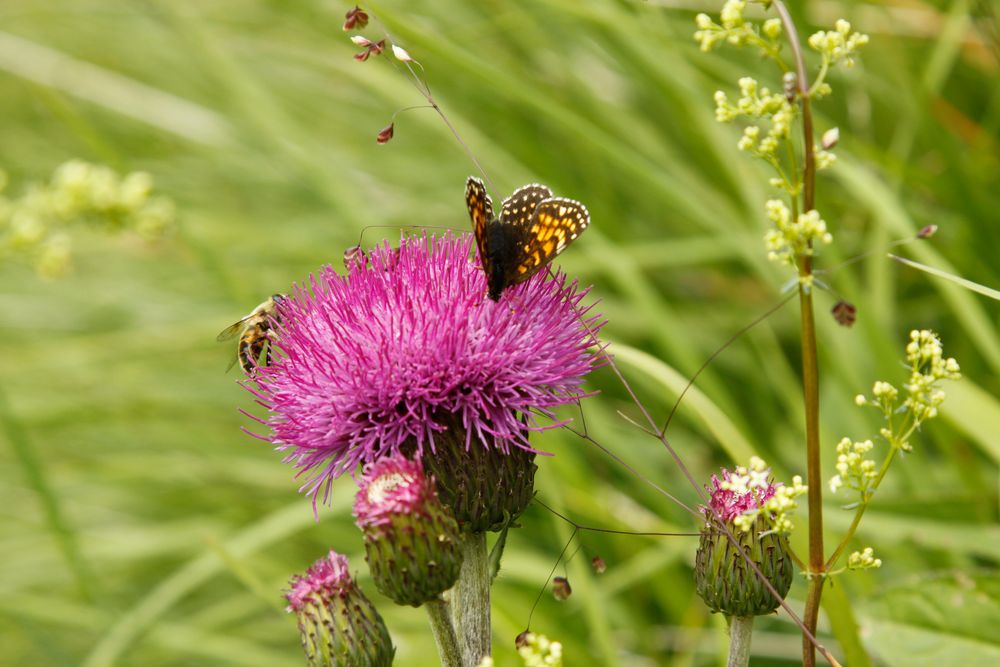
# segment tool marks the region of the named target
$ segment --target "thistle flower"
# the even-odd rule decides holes
[[[373,605],[351,578],[346,557],[331,551],[327,557],[319,560],[301,576],[297,575],[292,578],[286,597],[289,604],[287,610],[297,615],[304,650],[309,667],[325,667],[333,665],[346,667],[365,666],[377,667],[392,665],[394,650],[386,626]]]
[[[384,456],[403,453],[422,462],[442,487],[444,474],[427,461],[447,464],[439,450],[446,443],[450,452],[486,453],[509,459],[511,454],[533,455],[528,433],[560,425],[537,423],[536,414],[552,417],[551,408],[579,400],[583,377],[598,361],[587,349],[600,323],[579,304],[587,293],[558,273],[553,281],[540,274],[509,292],[513,299],[498,304],[487,299],[484,273],[470,260],[472,235],[404,239],[397,250],[385,245],[371,250],[367,262],[354,262],[343,277],[328,266],[311,278],[309,288],[299,287],[282,308],[273,364],[260,370],[251,389],[272,414],[264,422],[271,427],[270,439],[308,479],[302,488],[315,499],[328,500],[332,479]],[[488,496],[477,501],[481,505],[492,504]]]
[[[768,506],[781,496],[782,485],[770,482],[770,472],[758,458],[748,468],[739,468],[734,472],[723,470],[721,480],[713,474],[710,486],[705,489],[710,493],[709,508],[702,508],[707,520],[702,529],[695,565],[696,590],[712,611],[738,617],[746,617],[772,613],[780,604],[748,564],[743,554],[748,555],[782,597],[788,593],[792,579],[792,564],[784,536],[773,528],[774,517],[767,510]],[[716,516],[724,522],[739,544],[736,548],[718,523]]]
[[[401,456],[381,458],[366,468],[354,506],[354,515],[364,535],[366,557],[374,581],[379,590],[398,604],[417,606],[435,599],[455,584],[461,564],[458,526],[455,519],[439,500],[432,480],[426,477],[420,464]]]

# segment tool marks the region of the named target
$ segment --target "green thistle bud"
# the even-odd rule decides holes
[[[733,485],[733,474],[723,469],[723,481],[713,475],[710,505],[734,535],[741,549],[760,569],[764,576],[783,599],[792,583],[793,567],[784,536],[774,531],[766,512],[759,511],[775,493],[777,486],[758,476],[751,484]],[[695,562],[696,590],[710,609],[730,616],[745,617],[772,613],[780,603],[752,569],[718,524],[712,512],[705,508],[706,522],[702,529]],[[757,512],[755,519],[737,526],[736,517]]]
[[[521,515],[532,499],[534,475],[537,468],[534,462],[535,453],[516,446],[509,446],[505,452],[494,443],[467,446],[466,431],[458,426],[454,425],[435,437],[434,451],[425,453],[423,460],[425,468],[435,477],[442,502],[451,509],[463,532],[498,531]]]
[[[395,650],[383,620],[371,602],[357,586],[350,576],[346,557],[331,551],[328,557],[318,561],[302,576],[293,576],[286,597],[289,604],[288,611],[296,614],[308,667],[391,667]]]
[[[418,606],[435,599],[455,584],[461,565],[461,555],[458,524],[447,508],[439,500],[432,481],[425,476],[420,464],[400,455],[381,459],[366,468],[354,506],[355,517],[364,534],[366,557],[374,581],[379,590],[398,604]]]

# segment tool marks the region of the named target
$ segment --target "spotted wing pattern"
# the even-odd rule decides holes
[[[501,208],[500,217],[501,222],[520,228],[529,228],[533,214],[539,203],[552,197],[553,193],[548,187],[538,184],[530,184],[521,187],[510,196],[504,200]]]
[[[480,261],[489,275],[489,265],[492,260],[488,245],[487,227],[493,219],[492,201],[486,190],[484,183],[478,178],[471,176],[467,179],[466,190],[466,203],[473,225],[473,229],[479,253]]]
[[[510,284],[517,284],[530,278],[559,254],[586,229],[590,222],[589,213],[583,204],[574,200],[562,198],[547,198],[536,205],[532,214],[530,227],[527,229],[517,256],[517,264],[513,274],[510,278]]]

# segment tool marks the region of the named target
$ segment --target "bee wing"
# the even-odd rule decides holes
[[[243,330],[245,322],[251,316],[247,316],[234,323],[219,333],[215,339],[219,342],[223,342],[233,338]]]

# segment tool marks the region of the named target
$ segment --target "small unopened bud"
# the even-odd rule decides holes
[[[403,62],[413,62],[413,58],[409,55],[407,51],[395,44],[392,44],[392,51],[395,58]]]
[[[355,35],[350,38],[353,43],[358,46],[366,47],[372,44],[370,40],[360,35]]]
[[[786,100],[790,103],[795,101],[798,93],[798,80],[795,72],[789,71],[783,77],[783,89]]]
[[[343,30],[346,31],[363,28],[368,25],[369,17],[360,7],[356,6],[345,14],[345,21],[343,25]]]
[[[400,605],[418,606],[435,599],[455,584],[462,561],[458,525],[452,515],[440,502],[432,480],[426,477],[420,464],[400,455],[380,459],[366,468],[354,506],[354,514],[363,533],[367,559],[373,580],[379,590]]]
[[[821,141],[821,145],[824,150],[829,150],[836,146],[839,140],[839,128],[835,127],[826,131],[822,136]]]
[[[394,134],[394,123],[390,123],[390,124],[381,130],[377,135],[376,140],[378,144],[385,144],[393,138]]]
[[[606,570],[607,566],[604,560],[599,556],[593,556],[591,563],[592,567],[595,573],[599,574],[603,574]]]
[[[557,601],[564,601],[570,597],[572,593],[571,587],[567,579],[563,577],[553,577],[552,588],[553,595]]]
[[[938,226],[934,224],[930,224],[925,226],[918,232],[917,237],[921,239],[925,239],[929,238],[935,234],[938,230]]]
[[[518,649],[528,645],[531,632],[530,630],[526,630],[517,635],[515,642],[515,647]]]
[[[347,558],[332,551],[329,556],[318,561],[302,576],[294,576],[290,582],[291,588],[285,595],[289,604],[287,610],[296,614],[308,667],[328,667],[332,665],[370,665],[374,667],[389,667],[393,662],[394,650],[386,626],[374,606],[350,577]]]
[[[832,307],[831,312],[836,322],[842,326],[849,327],[855,323],[856,319],[856,307],[844,300],[840,300]]]

